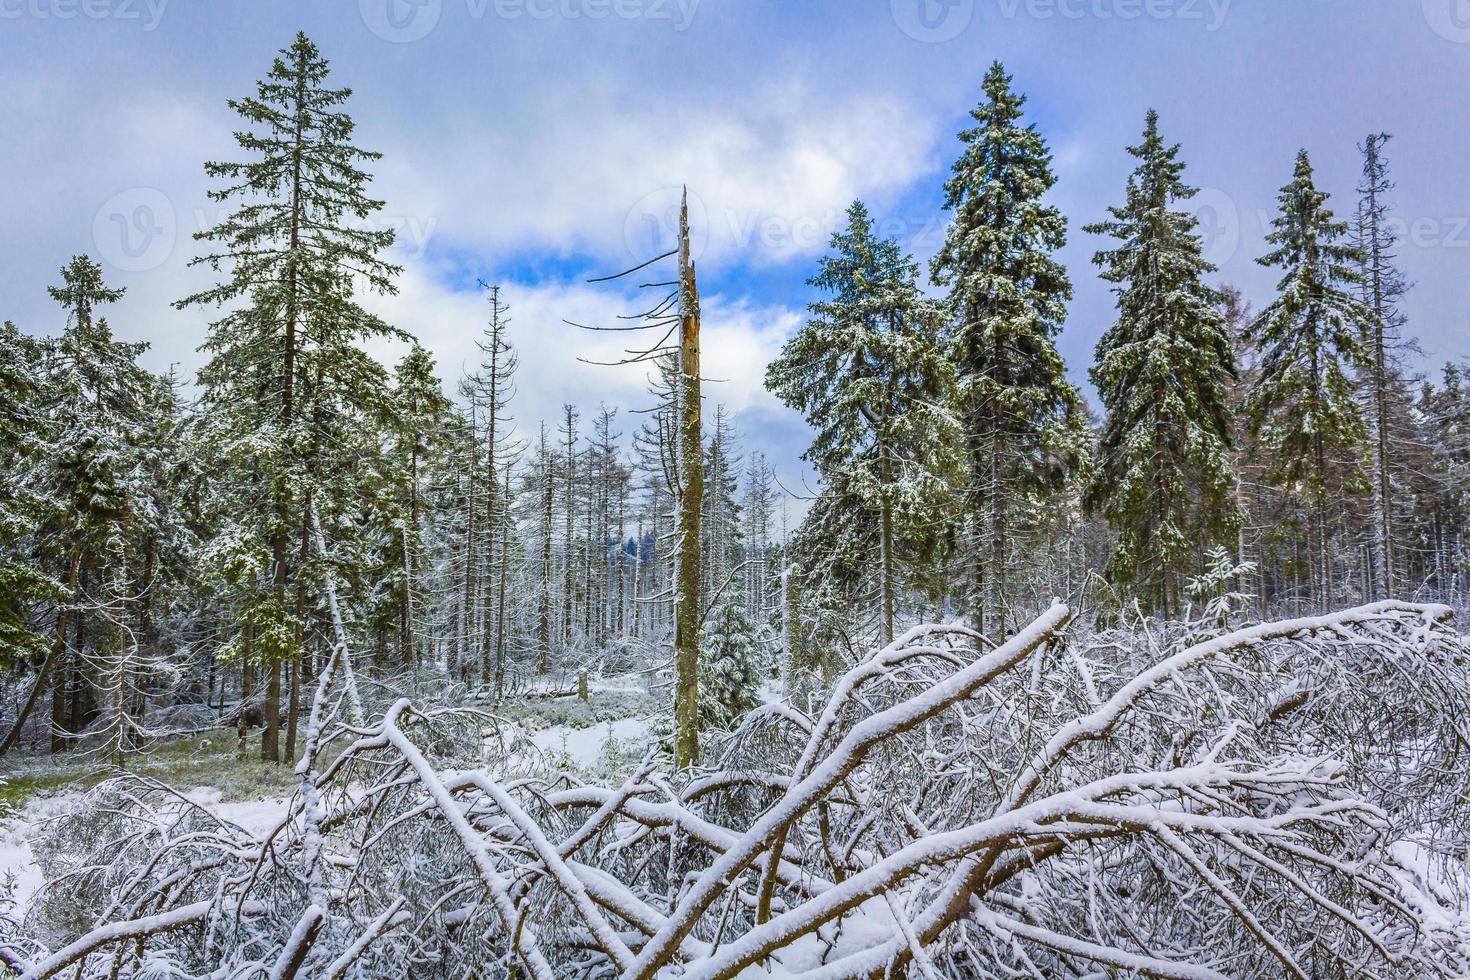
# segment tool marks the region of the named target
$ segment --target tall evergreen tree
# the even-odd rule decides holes
[[[768,626],[771,618],[771,584],[777,577],[771,566],[773,554],[773,518],[778,498],[775,475],[763,453],[755,452],[750,457],[744,484],[741,508],[745,518],[744,540],[747,565],[745,589],[750,614],[758,626]]]
[[[966,492],[972,567],[971,578],[975,625],[1004,629],[1006,575],[1015,501],[1021,496],[1060,488],[1071,462],[1065,445],[1058,437],[1058,424],[1081,407],[1079,394],[1066,378],[1064,363],[1054,343],[1072,290],[1065,270],[1051,255],[1065,244],[1066,219],[1043,199],[1055,182],[1049,151],[1034,125],[1021,124],[1024,97],[1012,91],[1011,78],[997,61],[984,79],[984,101],[971,113],[977,125],[958,134],[965,147],[946,185],[946,207],[955,213],[943,246],[931,263],[935,283],[949,287],[954,320],[952,343],[958,377],[970,471]]]
[[[394,450],[401,480],[398,492],[406,513],[402,534],[404,582],[400,598],[401,643],[405,666],[412,669],[417,663],[414,605],[424,591],[417,585],[423,576],[425,497],[450,446],[448,421],[453,409],[437,378],[433,356],[416,342],[396,367],[394,380],[393,431]]]
[[[959,427],[945,400],[952,382],[951,367],[942,350],[943,307],[919,295],[916,266],[892,240],[877,239],[866,206],[857,201],[849,208],[847,228],[832,235],[831,250],[809,283],[830,296],[811,305],[811,318],[767,369],[767,386],[790,406],[804,413],[816,436],[803,457],[815,464],[824,482],[823,496],[805,529],[807,542],[823,554],[822,576],[838,595],[847,594],[874,564],[868,559],[876,552],[879,638],[885,644],[893,638],[897,595],[896,562],[932,554],[941,531],[935,519],[959,462]]]
[[[67,325],[60,338],[47,345],[47,411],[55,447],[42,464],[41,477],[53,506],[49,533],[60,546],[53,559],[59,575],[67,579],[71,608],[58,611],[55,673],[52,688],[53,752],[62,748],[64,733],[81,731],[102,709],[119,718],[124,684],[118,680],[122,660],[133,661],[130,630],[123,608],[133,592],[137,537],[148,534],[155,515],[145,461],[152,415],[169,410],[158,404],[160,380],[137,364],[147,344],[118,341],[98,309],[121,298],[124,290],[107,287],[98,263],[79,255],[61,270],[62,284],[48,290],[65,312]],[[100,602],[81,603],[84,594],[107,597]],[[70,643],[62,643],[67,626],[74,632]],[[98,694],[111,695],[99,705]]]
[[[1248,333],[1262,349],[1259,378],[1248,403],[1252,433],[1261,434],[1272,460],[1271,477],[1298,503],[1311,509],[1315,547],[1314,582],[1320,604],[1332,601],[1333,587],[1329,547],[1329,507],[1333,493],[1356,485],[1361,470],[1356,461],[1367,433],[1352,378],[1353,372],[1368,368],[1362,333],[1373,324],[1373,315],[1351,291],[1360,284],[1361,251],[1342,239],[1349,228],[1326,207],[1328,195],[1316,188],[1309,154],[1303,149],[1298,155],[1293,179],[1279,194],[1280,212],[1266,241],[1275,248],[1257,262],[1283,270],[1276,299],[1256,317]]]
[[[537,592],[536,644],[537,653],[536,672],[543,675],[549,670],[552,641],[552,616],[553,594],[552,575],[554,563],[553,544],[554,510],[558,464],[554,449],[548,440],[547,426],[544,420],[540,426],[537,448],[533,463],[532,478],[534,485],[531,489],[537,499],[535,533],[537,543],[539,578]]]
[[[1211,544],[1231,544],[1239,521],[1231,459],[1231,420],[1228,386],[1234,375],[1234,356],[1217,293],[1202,281],[1215,268],[1204,259],[1195,216],[1175,206],[1197,192],[1185,184],[1178,146],[1165,143],[1159,133],[1157,112],[1149,111],[1142,142],[1128,150],[1140,162],[1129,179],[1124,206],[1110,208],[1111,220],[1088,226],[1085,231],[1118,239],[1117,247],[1098,252],[1094,260],[1107,280],[1116,284],[1118,318],[1099,341],[1092,378],[1107,413],[1086,503],[1105,515],[1118,537],[1108,569],[1115,580],[1132,584],[1151,606],[1168,616],[1180,605],[1184,567]]]
[[[32,477],[36,465],[49,452],[49,427],[44,412],[40,345],[7,321],[0,325],[0,668],[8,668],[39,655],[45,641],[35,625],[34,606],[61,598],[61,587],[44,569],[36,536],[44,516],[45,505]]]
[[[313,504],[313,409],[335,398],[339,406],[359,407],[378,393],[366,390],[382,380],[363,370],[352,345],[389,329],[362,311],[353,300],[354,286],[390,293],[397,268],[378,257],[394,241],[392,232],[364,227],[382,205],[365,193],[369,176],[360,166],[380,156],[352,145],[353,121],[340,109],[351,90],[327,88],[328,64],[304,33],[280,53],[254,97],[228,101],[248,126],[235,136],[248,161],[206,163],[206,173],[224,182],[210,197],[238,205],[225,220],[195,236],[218,249],[195,260],[228,275],[216,285],[178,301],[175,306],[234,304],[211,328],[204,348],[211,357],[199,374],[206,402],[226,420],[221,435],[230,440],[242,469],[237,481],[260,480],[265,503],[242,512],[241,543],[269,549],[270,603],[255,606],[259,624],[278,640],[265,648],[266,696],[262,758],[279,762],[281,660],[296,657],[301,623],[288,609],[287,589],[298,559],[290,553],[294,532],[307,540],[308,510]],[[328,445],[315,441],[315,452],[329,452]]]

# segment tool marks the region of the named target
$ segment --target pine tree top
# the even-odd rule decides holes
[[[98,306],[118,301],[125,293],[125,288],[109,288],[104,284],[101,266],[87,255],[77,255],[60,270],[62,285],[48,287],[49,294],[68,311],[68,323],[80,329],[85,329],[92,325],[94,309]]]
[[[232,274],[218,285],[175,302],[176,308],[201,303],[217,304],[253,294],[258,305],[267,305],[286,281],[300,284],[315,303],[346,305],[355,280],[380,293],[396,292],[393,280],[401,268],[378,258],[395,241],[393,229],[373,229],[365,225],[384,205],[366,193],[371,177],[361,166],[382,156],[351,143],[355,123],[340,108],[352,90],[327,88],[329,65],[306,35],[301,33],[273,62],[266,78],[256,83],[256,96],[226,102],[251,126],[233,134],[247,161],[205,163],[206,175],[224,182],[208,194],[215,202],[239,201],[236,211],[212,228],[195,233],[195,239],[216,243],[221,250],[195,258],[190,265],[205,264],[218,271],[228,263]],[[301,304],[300,295],[277,301]]]

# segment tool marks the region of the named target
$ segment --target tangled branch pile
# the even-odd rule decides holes
[[[79,938],[58,950],[7,954],[23,977],[535,977],[868,977],[904,971],[926,977],[1413,977],[1466,975],[1470,954],[1456,890],[1467,838],[1466,646],[1443,607],[1385,603],[1341,613],[1185,638],[1153,629],[1083,635],[1059,604],[998,648],[961,626],[919,626],[834,680],[826,707],[814,718],[784,704],[768,704],[743,720],[714,770],[661,776],[651,756],[621,787],[594,787],[527,765],[486,715],[396,703],[375,725],[354,724],[324,675],[289,818],[262,843],[153,783],[130,777],[103,784],[56,833],[74,842],[69,872],[33,917]],[[488,757],[461,769],[468,748]]]

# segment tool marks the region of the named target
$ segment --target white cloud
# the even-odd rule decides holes
[[[586,417],[603,401],[624,411],[650,406],[647,365],[603,366],[582,361],[616,361],[635,345],[650,346],[659,336],[649,333],[591,333],[563,321],[597,325],[615,325],[617,315],[632,312],[628,296],[618,290],[579,283],[502,281],[502,299],[510,306],[508,337],[520,359],[512,414],[522,420],[521,431],[529,435],[539,419],[554,420],[565,402],[575,404]],[[764,388],[765,367],[800,323],[799,314],[783,306],[765,306],[715,295],[705,297],[702,306],[704,373],[711,380],[705,395],[736,413],[754,411],[764,414],[786,412]],[[463,371],[477,369],[481,355],[475,344],[486,324],[488,302],[482,290],[452,290],[428,263],[408,262],[396,296],[363,297],[363,304],[395,325],[415,335],[435,356],[449,391]],[[396,346],[383,345],[373,352],[391,363],[401,352]]]
[[[502,254],[521,249],[593,252],[616,261],[647,257],[657,244],[671,242],[680,186],[689,185],[696,240],[705,261],[776,261],[819,251],[847,205],[856,197],[896,194],[930,168],[937,127],[890,97],[822,94],[799,82],[773,83],[698,107],[620,94],[608,88],[583,88],[584,95],[539,90],[504,123],[475,129],[418,127],[411,140],[388,146],[376,191],[390,200],[389,213],[415,216],[446,242]]]

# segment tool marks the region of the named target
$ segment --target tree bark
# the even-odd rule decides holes
[[[547,448],[545,428],[543,423],[540,442],[543,484],[542,491],[542,511],[541,598],[538,628],[538,647],[537,674],[545,674],[549,668],[549,661],[551,641],[551,584],[552,562],[552,526],[554,518],[554,468]]]
[[[68,603],[75,601],[81,559],[80,550],[73,558],[68,578],[67,599],[58,605],[55,637],[52,646],[43,661],[33,687],[17,715],[16,721],[0,746],[0,757],[4,756],[17,742],[28,718],[46,687],[50,675],[66,654],[66,633],[68,626]]]
[[[695,268],[690,256],[687,190],[681,207],[679,252],[680,294],[680,367],[682,392],[681,443],[681,484],[678,587],[675,638],[675,767],[694,765],[699,760],[698,679],[699,652],[701,545],[701,517],[704,487],[701,420],[700,339],[700,310]]]

